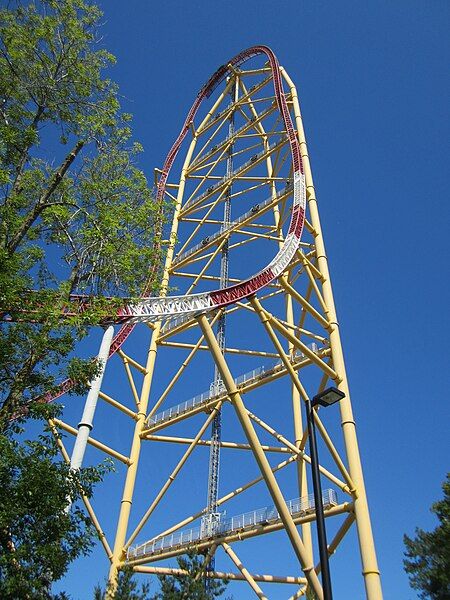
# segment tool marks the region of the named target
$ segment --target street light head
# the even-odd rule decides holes
[[[330,387],[313,397],[311,405],[316,406],[319,404],[324,407],[329,406],[339,401],[346,396],[344,393],[335,387]]]

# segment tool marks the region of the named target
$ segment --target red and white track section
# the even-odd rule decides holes
[[[169,172],[181,145],[202,102],[228,74],[234,67],[259,54],[264,54],[268,57],[271,69],[277,103],[288,136],[292,158],[294,175],[293,204],[289,230],[282,246],[272,261],[263,269],[249,278],[235,285],[215,291],[196,294],[145,299],[137,305],[127,307],[120,313],[130,323],[154,321],[180,315],[194,314],[211,310],[236,302],[256,292],[271,282],[285,270],[298,248],[304,224],[306,197],[298,140],[294,129],[282,86],[278,60],[272,51],[266,46],[255,46],[242,52],[230,60],[228,64],[219,68],[200,91],[187,117],[180,134],[169,153],[165,162],[157,193],[158,199],[162,199]]]
[[[143,298],[141,302],[127,307],[120,312],[120,319],[123,324],[114,338],[110,351],[110,357],[120,348],[137,323],[156,321],[182,315],[193,315],[217,309],[243,299],[263,288],[283,273],[293,258],[299,246],[304,224],[306,204],[306,194],[303,170],[298,140],[287,104],[283,88],[279,63],[275,55],[269,47],[261,45],[252,47],[239,53],[226,64],[220,67],[200,90],[187,116],[180,133],[168,154],[163,167],[157,190],[157,201],[163,199],[169,174],[178,152],[203,101],[210,96],[216,87],[232,72],[232,68],[240,65],[257,55],[266,55],[270,65],[276,101],[289,142],[293,168],[293,203],[289,230],[282,246],[274,258],[266,267],[247,279],[229,287],[209,292],[179,296]],[[45,397],[47,401],[60,396],[72,387],[71,379],[63,382],[57,392]]]

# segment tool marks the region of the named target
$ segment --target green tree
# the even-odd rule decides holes
[[[16,600],[20,598],[31,598],[35,600],[54,598],[64,599],[65,595],[52,596],[49,590],[52,582],[61,578],[70,562],[89,551],[94,533],[87,515],[76,505],[67,510],[70,503],[74,502],[80,497],[80,488],[89,498],[95,485],[103,475],[104,468],[86,468],[77,473],[72,472],[65,463],[55,460],[57,449],[51,434],[47,431],[34,440],[19,441],[20,427],[14,425],[15,438],[10,434],[0,436],[0,597],[6,600]],[[54,415],[57,408],[52,406],[51,410]]]
[[[450,474],[449,472],[443,486],[444,498],[433,504],[430,510],[438,517],[439,525],[430,533],[416,527],[414,539],[404,535],[404,541],[406,548],[404,564],[405,569],[409,576],[411,585],[414,589],[419,591],[419,597],[425,599],[429,598],[433,600],[450,600]]]
[[[135,164],[142,147],[131,141],[130,116],[120,110],[117,86],[103,74],[114,61],[112,55],[98,46],[97,29],[101,14],[98,8],[81,0],[42,0],[29,5],[0,10],[0,304],[3,317],[33,322],[3,323],[0,333],[0,430],[6,427],[10,417],[25,403],[54,384],[56,378],[70,373],[83,387],[95,372],[95,363],[66,360],[78,339],[85,335],[88,326],[116,310],[122,296],[138,296],[145,286],[147,295],[155,289],[160,259],[159,241],[165,208],[152,195],[144,175]],[[61,321],[61,312],[72,292],[95,295],[88,310]],[[104,296],[113,296],[117,300],[105,300]]]
[[[88,469],[74,475],[57,457],[56,442],[47,434],[32,438],[29,417],[44,421],[59,409],[34,401],[62,378],[69,377],[75,382],[72,393],[84,393],[99,367],[95,360],[69,359],[77,343],[93,325],[114,314],[125,296],[138,296],[144,288],[147,295],[156,289],[160,259],[160,235],[166,207],[151,194],[144,174],[136,165],[142,147],[132,141],[131,117],[120,109],[117,86],[105,75],[115,58],[100,46],[98,35],[100,10],[85,0],[36,0],[28,4],[13,1],[0,10],[0,447],[0,598],[50,598],[50,583],[62,577],[72,559],[89,551],[94,538],[92,529],[76,503],[82,491],[89,496],[95,483],[104,475],[104,468]],[[86,310],[67,315],[70,295],[76,293],[91,295]]]
[[[139,587],[138,583],[131,568],[127,568],[119,572],[117,582],[117,586],[112,597],[112,600],[150,600],[149,593],[150,587],[148,583],[143,584]],[[106,600],[106,593],[102,590],[100,586],[96,586],[94,593],[94,600]]]

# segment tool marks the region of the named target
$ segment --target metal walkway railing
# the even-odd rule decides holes
[[[212,385],[209,391],[206,391],[186,401],[156,414],[149,418],[147,422],[149,427],[162,424],[163,422],[167,422],[180,415],[185,414],[205,404],[212,399],[217,397],[225,392],[225,388],[223,384],[218,388]],[[283,366],[281,359],[279,359],[245,373],[234,379],[236,386],[241,386],[251,380],[254,380],[266,374],[270,374],[278,368]],[[294,364],[305,357],[303,353],[297,351],[291,359]],[[319,349],[316,343],[311,343],[309,346],[313,352],[317,353]]]
[[[145,543],[128,549],[127,558],[132,559],[148,556],[167,550],[185,546],[186,548],[203,540],[226,536],[238,531],[242,531],[258,525],[272,524],[281,522],[280,516],[275,506],[271,506],[247,512],[230,518],[225,518],[226,513],[218,513],[214,522],[206,520],[198,527],[183,531],[175,532],[166,536],[156,538]],[[288,501],[287,505],[290,513],[294,518],[315,511],[314,495],[310,495]],[[336,492],[331,489],[323,490],[322,498],[324,509],[330,508],[337,505],[337,499]]]

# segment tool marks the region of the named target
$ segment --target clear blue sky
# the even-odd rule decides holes
[[[271,46],[297,86],[301,101],[340,321],[384,591],[386,600],[416,599],[402,568],[403,533],[412,534],[416,525],[429,529],[436,524],[428,508],[441,494],[441,484],[449,468],[448,287],[448,174],[449,28],[450,6],[445,0],[349,1],[198,1],[142,2],[99,2],[104,11],[103,43],[118,59],[110,75],[119,83],[125,109],[133,113],[135,133],[146,149],[140,164],[151,180],[154,166],[160,166],[199,87],[219,65],[241,50],[258,42]],[[79,600],[90,598],[93,584],[103,579],[106,563],[96,551],[92,559],[81,561],[60,586]],[[345,589],[345,571],[332,571],[337,590]],[[254,597],[233,591],[236,600]],[[341,591],[335,600],[348,600]]]

